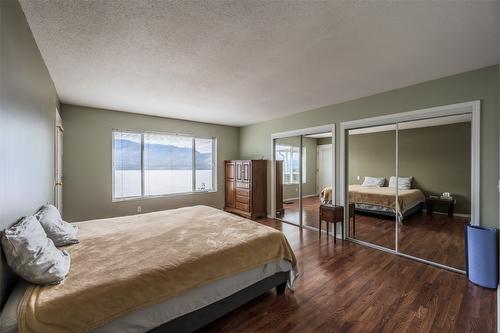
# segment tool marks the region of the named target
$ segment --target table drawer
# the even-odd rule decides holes
[[[250,184],[247,182],[236,182],[236,187],[239,188],[249,189],[250,188]]]
[[[249,204],[239,203],[241,202],[236,202],[235,205],[236,208],[243,211],[249,212],[250,208]]]
[[[249,204],[249,197],[247,196],[242,196],[236,195],[236,201],[240,203],[247,204]]]
[[[245,189],[236,188],[236,196],[242,196],[249,197],[249,190]]]
[[[335,218],[335,213],[333,210],[327,209],[321,209],[320,214],[320,216],[321,220],[331,222],[333,222]]]
[[[340,206],[336,206],[332,208],[328,207],[321,207],[320,210],[320,216],[321,220],[330,222],[334,222],[343,221],[344,217],[344,212],[343,207]]]

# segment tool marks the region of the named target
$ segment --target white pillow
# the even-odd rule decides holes
[[[398,184],[398,189],[411,189],[413,178],[414,177],[398,177]],[[393,176],[391,176],[389,182],[389,188],[395,188],[396,186],[396,179],[397,177]]]
[[[76,226],[67,222],[63,221],[60,214],[58,210],[55,206],[47,204],[48,205],[44,205],[36,215],[47,235],[54,243],[57,246],[61,246],[73,244],[78,243],[78,240],[76,236],[78,229]]]
[[[384,186],[385,182],[385,178],[383,177],[373,177],[365,176],[363,181],[362,186],[371,187],[380,187]]]
[[[12,226],[4,230],[1,239],[3,250],[8,264],[16,273],[29,282],[36,284],[56,284],[61,282],[69,272],[70,264],[70,256],[66,251],[62,251],[56,248],[53,242],[48,237],[36,217],[30,216],[22,219]]]

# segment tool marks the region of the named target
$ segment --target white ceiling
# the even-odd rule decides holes
[[[362,1],[202,1],[85,1],[21,0],[22,6],[62,102],[109,109],[199,121],[241,126],[381,92],[498,63],[500,59],[500,7],[498,1],[483,2],[469,1]]]

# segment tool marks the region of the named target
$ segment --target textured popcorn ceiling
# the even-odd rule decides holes
[[[21,0],[22,6],[41,52],[56,86],[60,99],[66,103],[222,124],[245,125],[348,100],[494,64],[499,62],[499,2],[465,2],[451,1],[429,2],[396,2],[231,1],[59,1]]]

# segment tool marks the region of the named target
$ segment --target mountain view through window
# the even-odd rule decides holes
[[[127,198],[141,196],[153,196],[200,191],[213,191],[213,154],[215,143],[215,139],[196,138],[187,136],[152,133],[136,133],[116,131],[113,133],[114,147],[114,198]]]

